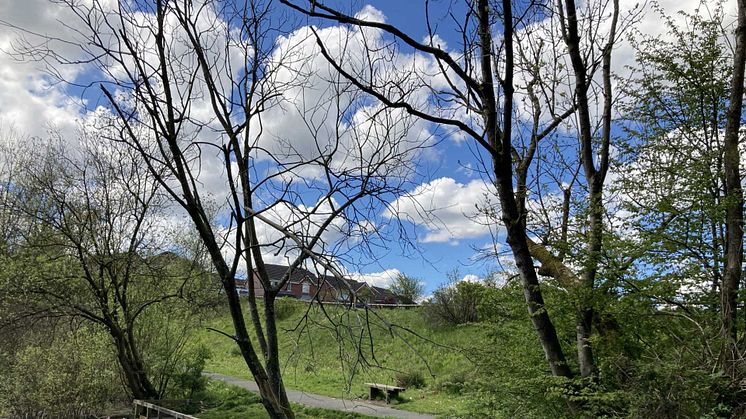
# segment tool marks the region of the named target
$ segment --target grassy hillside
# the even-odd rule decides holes
[[[428,327],[418,309],[347,310],[337,307],[325,307],[325,312],[297,301],[286,300],[278,302],[279,333],[286,387],[334,397],[363,398],[367,396],[366,382],[394,384],[403,379],[410,382],[401,402],[397,407],[402,409],[448,415],[466,414],[466,400],[458,394],[462,384],[469,379],[475,367],[467,356],[472,350],[486,344],[487,337],[483,327],[471,325],[435,330]],[[211,355],[205,370],[245,378],[251,378],[235,344],[227,338],[213,331],[205,330],[199,338],[210,349]],[[210,327],[231,333],[232,327],[229,316],[223,313],[211,321]],[[413,388],[417,381],[422,381],[422,388]]]
[[[246,390],[217,381],[210,381],[205,392],[209,397],[201,401],[210,408],[195,415],[201,419],[239,419],[254,418],[258,419],[269,418],[269,416],[261,403],[259,396]],[[293,408],[297,419],[321,418],[326,419],[362,419],[371,417],[352,413],[338,412],[324,409],[314,408],[293,404]]]

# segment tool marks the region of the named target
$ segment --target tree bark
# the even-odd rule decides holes
[[[113,338],[116,348],[117,357],[129,389],[132,393],[133,398],[146,400],[151,399],[158,399],[160,396],[148,377],[143,364],[140,359],[137,349],[130,340],[125,332],[115,326],[109,326],[109,333]]]
[[[503,129],[499,132],[491,63],[492,57],[492,34],[490,33],[489,4],[488,0],[480,0],[478,5],[482,79],[482,93],[486,105],[483,116],[487,130],[488,141],[497,152],[493,157],[493,169],[502,212],[502,220],[506,228],[507,241],[512,251],[523,287],[525,300],[532,324],[537,333],[552,374],[556,376],[572,377],[572,372],[567,364],[555,327],[546,309],[537,275],[529,249],[526,232],[525,213],[521,213],[517,204],[513,184],[512,148],[513,76],[514,67],[513,48],[513,29],[512,6],[510,0],[503,0],[503,37],[505,44],[505,74],[502,82],[504,98],[503,103]]]
[[[619,11],[619,0],[614,0],[611,27],[608,40],[602,53],[602,75],[604,102],[602,121],[601,145],[598,151],[600,161],[597,168],[594,159],[593,137],[588,92],[589,63],[585,62],[581,50],[577,11],[577,7],[574,0],[565,0],[564,11],[560,0],[559,10],[563,35],[569,54],[575,78],[575,99],[578,109],[579,132],[581,148],[580,158],[589,190],[589,222],[586,249],[586,259],[582,271],[576,320],[576,334],[579,369],[582,377],[591,377],[597,373],[592,348],[589,340],[592,332],[594,291],[602,247],[603,221],[603,187],[609,163],[609,155],[612,105],[611,67],[611,54],[616,35],[616,28]]]
[[[744,90],[744,70],[746,63],[746,5],[744,0],[738,0],[738,20],[729,105],[727,115],[724,142],[725,201],[726,207],[726,260],[721,290],[721,336],[723,340],[723,350],[721,354],[726,373],[734,377],[740,357],[736,342],[738,333],[737,322],[737,296],[742,274],[743,254],[743,210],[744,200],[741,184],[740,167],[739,142]]]

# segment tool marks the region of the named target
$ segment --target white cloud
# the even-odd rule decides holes
[[[289,161],[330,156],[329,162],[334,171],[354,168],[358,170],[375,170],[377,174],[407,177],[410,169],[409,161],[415,156],[419,156],[432,141],[433,135],[428,124],[400,109],[388,109],[352,87],[323,56],[316,40],[316,33],[324,42],[326,51],[348,72],[366,78],[373,78],[377,85],[385,86],[386,94],[418,103],[427,103],[428,91],[420,80],[434,77],[425,74],[434,64],[430,58],[415,54],[404,54],[390,50],[380,31],[339,26],[322,28],[303,27],[277,39],[277,45],[268,62],[268,82],[263,88],[266,93],[278,93],[261,117],[261,124],[252,124],[262,131],[257,143],[268,153]],[[381,12],[367,5],[360,13],[370,20],[381,21],[385,18]],[[304,168],[302,175],[318,176],[319,172]]]
[[[348,275],[349,278],[360,282],[366,282],[370,285],[384,288],[388,288],[396,277],[402,273],[397,269],[386,269],[385,271],[364,274],[355,272]]]
[[[476,283],[480,283],[484,280],[483,279],[477,275],[473,274],[467,274],[459,281],[462,282]]]
[[[424,242],[450,242],[455,244],[459,240],[480,237],[490,233],[490,229],[497,228],[495,222],[480,212],[477,208],[488,208],[495,209],[497,204],[494,199],[494,190],[481,180],[473,180],[465,184],[460,183],[451,178],[443,177],[419,186],[405,196],[399,198],[391,204],[385,215],[389,217],[396,217],[424,227],[426,233],[420,240]]]
[[[68,11],[56,3],[43,0],[9,1],[3,0],[0,3],[0,121],[6,125],[12,125],[20,134],[41,137],[47,136],[49,129],[58,130],[64,134],[68,134],[75,130],[77,120],[82,109],[80,101],[68,95],[65,84],[56,83],[46,72],[43,64],[15,54],[13,49],[22,42],[27,42],[31,45],[43,44],[42,37],[29,34],[22,35],[21,28],[36,34],[43,35],[65,36],[71,34],[73,27],[61,27],[59,21],[70,21]],[[60,66],[58,75],[72,81],[81,69],[74,66]],[[72,52],[73,48],[69,45],[59,45],[55,52],[60,53]]]

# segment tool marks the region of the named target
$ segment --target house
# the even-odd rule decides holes
[[[352,303],[355,295],[354,291],[347,280],[338,278],[336,276],[322,275],[321,292],[319,296],[320,301],[329,302]]]
[[[334,276],[324,275],[317,276],[306,269],[298,267],[293,269],[289,274],[289,279],[278,293],[278,296],[285,296],[307,301],[314,299],[324,302],[335,302],[356,305],[365,303],[374,304],[396,304],[399,300],[397,296],[387,289],[369,285],[368,283],[345,278],[338,278]],[[288,274],[289,267],[284,265],[264,264],[272,286],[277,286]],[[258,274],[255,269],[253,276],[254,288],[256,297],[264,297],[264,291]],[[244,279],[237,279],[236,284],[240,295],[248,295],[248,281]]]
[[[399,297],[388,289],[380,287],[374,286],[370,288],[374,291],[373,302],[376,304],[399,304]]]
[[[318,290],[318,281],[315,275],[302,267],[298,267],[291,270],[288,266],[272,264],[265,264],[265,268],[271,284],[274,287],[278,286],[289,274],[289,279],[278,293],[278,296],[287,296],[297,298],[303,300],[309,300],[315,297]],[[256,297],[264,297],[264,290],[258,272],[254,269],[253,278]]]

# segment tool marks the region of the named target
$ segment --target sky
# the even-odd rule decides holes
[[[435,213],[438,222],[429,222],[419,215],[413,200],[403,200],[393,205],[409,213],[410,226],[416,237],[417,251],[402,245],[394,235],[380,247],[375,261],[363,261],[347,268],[354,277],[385,286],[399,272],[421,279],[428,294],[447,280],[448,273],[457,268],[459,277],[469,280],[484,277],[489,271],[502,268],[492,259],[479,258],[481,248],[505,248],[504,238],[497,233],[497,244],[492,240],[495,232],[473,218],[476,206],[482,202],[486,189],[485,182],[473,168],[478,167],[473,145],[465,140],[446,136],[434,150],[430,150],[423,158],[428,168],[427,175],[417,179],[418,184],[409,185],[409,190],[416,194],[416,204]],[[97,90],[52,83],[40,63],[23,61],[9,53],[19,36],[18,27],[31,32],[63,38],[73,33],[67,12],[44,0],[0,0],[0,130],[12,129],[26,136],[46,137],[51,127],[73,137],[77,127],[84,122],[103,100]],[[412,0],[381,0],[365,2],[337,0],[353,13],[361,11],[401,27],[415,39],[423,39],[427,33],[424,17],[424,2]],[[626,40],[618,46],[613,61],[614,70],[619,74],[626,74],[626,66],[634,64],[634,51]],[[648,34],[666,36],[656,12],[648,8],[636,27]],[[433,19],[439,37],[447,47],[458,46],[459,39],[448,20]],[[658,3],[670,16],[681,10],[693,12],[699,2],[695,0],[663,0]],[[291,132],[299,123],[277,111],[267,116],[269,125],[282,132]],[[63,66],[63,78],[84,84],[94,78],[78,66]],[[58,43],[56,53],[73,57],[78,52],[73,45]],[[433,128],[414,121],[413,132],[434,132]],[[214,190],[221,189],[220,177],[215,177],[207,187]],[[433,9],[449,4],[448,0],[430,1]],[[726,3],[726,14],[733,16],[735,0]],[[623,7],[631,7],[632,2],[622,1]],[[301,26],[306,21],[298,17]]]

